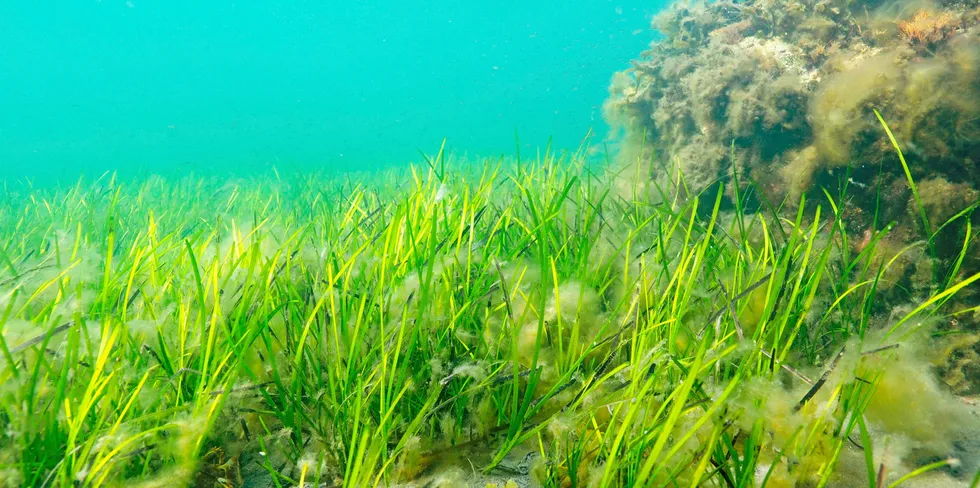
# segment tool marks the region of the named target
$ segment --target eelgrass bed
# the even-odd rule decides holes
[[[965,401],[946,392],[932,370],[955,349],[955,334],[936,338],[944,322],[972,320],[977,311],[961,298],[980,276],[962,272],[963,257],[975,251],[967,212],[947,224],[964,227],[962,253],[917,287],[888,270],[902,259],[877,248],[887,226],[862,239],[843,232],[845,196],[829,190],[794,213],[768,202],[750,210],[751,192],[726,194],[718,187],[696,198],[679,199],[673,188],[649,189],[636,178],[588,167],[578,155],[456,165],[440,154],[418,169],[353,177],[293,177],[234,182],[189,178],[175,182],[153,177],[121,184],[110,176],[62,190],[7,189],[0,203],[0,354],[0,486],[516,486],[895,486],[923,475],[967,485],[978,468],[967,451],[980,430]],[[903,252],[928,246],[926,237]]]

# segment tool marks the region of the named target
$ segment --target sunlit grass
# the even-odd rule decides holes
[[[470,460],[478,471],[496,472],[517,447],[535,452],[530,475],[544,486],[818,486],[833,482],[841,456],[855,456],[866,464],[869,487],[948,465],[946,460],[919,463],[917,472],[880,474],[886,464],[872,445],[889,434],[874,415],[876,390],[895,361],[911,361],[932,319],[953,312],[944,307],[980,276],[961,276],[960,266],[975,237],[963,212],[964,244],[951,272],[897,316],[876,302],[891,256],[879,256],[876,245],[888,231],[886,225],[855,252],[841,222],[845,198],[829,190],[788,218],[760,204],[758,214],[748,210],[755,192],[727,194],[718,185],[696,198],[681,199],[673,188],[661,188],[657,199],[575,156],[545,153],[533,161],[453,162],[441,152],[419,168],[353,177],[277,177],[229,183],[210,179],[117,181],[110,176],[58,190],[8,190],[0,203],[0,350],[3,368],[0,372],[0,475],[9,486],[238,485],[242,476],[264,476],[274,485],[372,486],[405,483],[424,475],[452,450],[477,446],[484,454]]]

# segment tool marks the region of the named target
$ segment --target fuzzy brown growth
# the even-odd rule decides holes
[[[742,20],[717,29],[709,33],[709,36],[725,44],[736,44],[746,37],[754,32],[754,23],[750,20]]]
[[[898,22],[898,27],[902,36],[912,42],[922,44],[931,44],[945,40],[958,25],[956,17],[948,12],[937,13],[923,9],[916,12],[910,19]]]

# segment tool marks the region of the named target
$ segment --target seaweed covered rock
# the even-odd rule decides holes
[[[821,186],[836,187],[843,181],[853,182],[851,194],[873,201],[873,193],[905,178],[873,109],[879,110],[901,143],[915,180],[944,180],[966,196],[980,185],[980,47],[980,9],[973,0],[952,0],[931,4],[906,1],[748,0],[744,2],[677,3],[655,19],[654,26],[665,35],[627,69],[615,75],[604,111],[612,126],[624,129],[624,155],[646,155],[640,144],[681,171],[689,189],[695,192],[730,176],[733,169],[757,184],[771,199],[795,204],[802,193]],[[894,220],[913,227],[920,224],[905,212],[912,194],[900,194],[886,202]],[[860,231],[871,222],[853,223]]]

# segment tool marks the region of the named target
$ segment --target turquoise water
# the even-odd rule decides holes
[[[507,0],[472,2],[379,0],[354,2],[298,1],[61,0],[32,2],[3,2],[0,12],[0,166],[0,179],[73,180],[115,169],[119,174],[205,172],[249,174],[274,166],[282,171],[324,168],[363,169],[415,160],[419,149],[434,153],[444,137],[457,153],[491,155],[515,152],[515,130],[527,150],[545,145],[551,136],[558,147],[576,147],[590,129],[604,133],[601,108],[612,73],[625,67],[654,38],[648,20],[660,5],[655,1],[623,0],[533,1]]]

